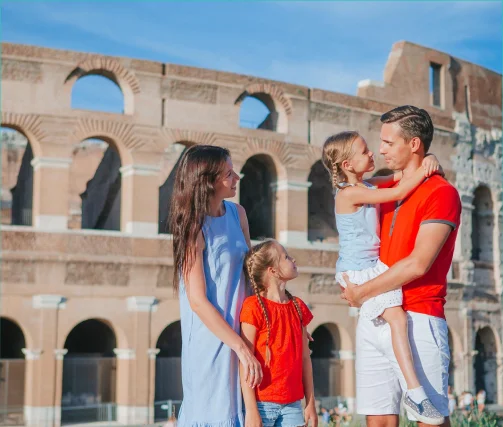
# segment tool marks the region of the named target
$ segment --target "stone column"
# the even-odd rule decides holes
[[[133,381],[135,366],[136,353],[134,348],[115,348],[114,351],[117,360],[116,367],[117,376],[116,385],[117,420],[121,424],[136,424],[132,422],[135,410],[130,406],[135,385]]]
[[[346,398],[349,412],[354,413],[356,409],[355,390],[355,359],[356,353],[350,350],[341,350],[336,353],[336,357],[340,360],[341,366],[341,395]]]
[[[150,398],[152,392],[151,388],[151,360],[148,352],[150,345],[151,313],[157,309],[157,298],[149,296],[132,296],[127,299],[127,309],[132,313],[134,325],[134,334],[132,348],[122,350],[116,349],[118,380],[117,387],[118,421],[131,424],[146,424],[153,415],[153,402]],[[155,374],[155,358],[154,360],[154,376]],[[155,386],[155,376],[153,380]]]
[[[475,346],[475,341],[472,316],[472,310],[468,308],[465,308],[459,313],[463,315],[463,330],[464,328],[463,344],[464,352],[463,356],[464,368],[463,366],[464,374],[464,390],[471,390],[475,388],[473,359],[476,354],[476,350],[473,350]]]
[[[151,165],[134,164],[125,166],[120,168],[121,176],[121,231],[142,236],[158,234],[159,198],[159,178],[160,166]]]
[[[497,366],[496,370],[497,374],[497,401],[498,405],[503,405],[503,354],[500,353],[497,357]]]
[[[161,349],[153,348],[149,348],[147,351],[149,367],[149,382],[148,405],[151,409],[149,413],[148,423],[154,423],[155,407],[155,389],[156,367],[156,360],[157,356]]]
[[[310,182],[291,181],[283,180],[275,183],[271,185],[273,192],[273,197],[276,197],[275,211],[276,223],[275,221],[276,236],[279,242],[287,246],[302,246],[308,244],[308,190],[311,185]]]
[[[58,362],[54,356],[57,340],[58,318],[58,310],[65,308],[64,297],[57,295],[35,295],[32,300],[33,308],[41,310],[39,318],[39,333],[35,340],[37,346],[36,350],[23,349],[27,363],[25,386],[25,396],[24,413],[26,426],[36,426],[47,425],[60,426],[62,366],[58,366]]]
[[[40,229],[59,230],[67,229],[69,204],[69,168],[72,160],[68,158],[59,158],[35,157],[31,162],[33,169],[33,197],[32,220],[33,226]]]

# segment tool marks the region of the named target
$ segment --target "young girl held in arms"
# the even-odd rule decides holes
[[[253,390],[253,373],[245,372],[240,365],[241,384],[246,413],[245,427],[256,427],[305,426],[310,421],[312,427],[317,427],[317,417],[314,397],[312,368],[306,328],[314,316],[303,301],[291,295],[286,289],[287,282],[294,279],[298,276],[295,260],[289,256],[284,247],[274,240],[267,240],[253,247],[248,253],[245,259],[245,271],[256,295],[246,298],[240,316],[242,337],[262,365],[263,377],[261,384]],[[306,407],[303,414],[301,400],[305,397]]]
[[[379,203],[383,203],[403,200],[419,186],[426,177],[439,170],[439,164],[434,156],[429,156],[424,159],[423,164],[411,178],[400,181],[402,173],[363,180],[363,175],[374,170],[373,154],[368,148],[366,142],[357,132],[347,131],[329,137],[323,147],[322,162],[332,177],[332,184],[336,192],[335,201],[335,212],[337,228],[339,233],[339,256],[336,266],[336,280],[341,286],[346,287],[344,277],[345,273],[351,282],[360,285],[385,272],[388,268],[379,258],[380,242]],[[374,322],[381,316],[390,326],[393,350],[407,386],[407,390],[404,400],[404,408],[419,421],[432,425],[439,425],[444,422],[444,418],[428,398],[416,375],[408,337],[407,316],[402,307],[402,290],[398,289],[379,295],[364,302],[359,315]],[[386,188],[394,185],[399,181],[398,186],[391,188]]]

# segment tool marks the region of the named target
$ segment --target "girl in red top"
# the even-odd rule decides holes
[[[291,295],[286,289],[287,282],[298,276],[295,260],[289,256],[284,247],[274,240],[267,240],[253,247],[248,253],[245,259],[245,271],[255,294],[244,301],[240,315],[241,327],[241,335],[262,366],[263,378],[255,390],[251,386],[254,379],[254,372],[244,372],[244,368],[240,366],[241,385],[246,409],[245,427],[254,427],[307,426],[310,420],[312,427],[317,427],[317,416],[315,406],[312,369],[306,327],[314,317],[303,301]],[[305,397],[306,407],[303,413],[301,401]]]

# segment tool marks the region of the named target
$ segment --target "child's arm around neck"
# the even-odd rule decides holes
[[[340,213],[346,209],[351,210],[350,206],[356,207],[363,204],[376,204],[402,200],[415,190],[423,181],[425,177],[424,170],[421,166],[410,178],[400,181],[399,185],[393,188],[377,189],[372,189],[357,185],[345,188],[339,191],[336,198],[341,200],[335,202],[341,207]]]

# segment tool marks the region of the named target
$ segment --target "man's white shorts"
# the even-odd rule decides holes
[[[393,352],[390,327],[381,317],[373,321],[359,317],[356,340],[356,359],[357,413],[367,415],[399,414],[402,394],[402,390],[406,390],[406,383]],[[447,325],[444,319],[414,312],[408,312],[408,333],[417,376],[426,393],[440,413],[445,416],[449,416],[448,401],[448,372],[450,356]]]

